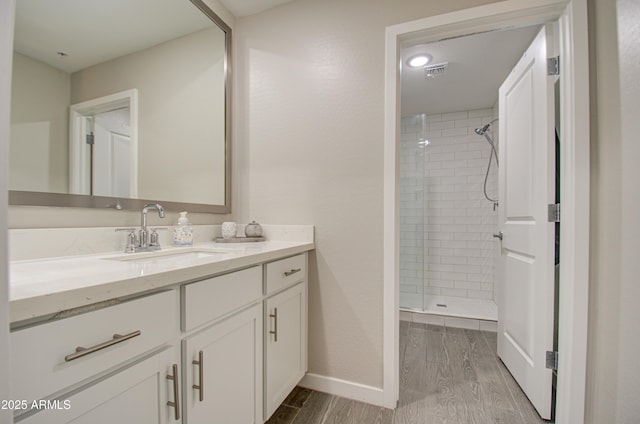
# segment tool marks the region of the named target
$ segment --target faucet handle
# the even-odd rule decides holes
[[[159,245],[157,229],[156,228],[152,228],[151,231],[151,233],[149,237],[149,247],[158,247],[158,249],[160,245]]]
[[[166,227],[157,227],[153,228],[150,228],[151,234],[150,232],[149,239],[149,247],[153,247],[159,249],[160,249],[159,236],[157,232],[157,231],[162,230],[168,230],[168,228]]]
[[[135,232],[135,228],[118,228],[114,231],[118,232],[121,231],[128,231],[129,233],[127,236],[127,244],[124,251],[126,253],[135,253],[137,244],[137,238]]]

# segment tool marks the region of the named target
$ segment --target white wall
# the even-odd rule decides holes
[[[138,119],[138,198],[168,200],[183,202],[223,204],[225,200],[225,154],[224,145],[225,135],[224,34],[217,26],[191,34],[75,72],[71,76],[71,103],[74,104],[131,89],[137,89],[139,102]]]
[[[591,111],[592,115],[591,166],[591,250],[589,322],[587,378],[586,422],[592,424],[611,422],[615,414],[618,363],[615,359],[619,342],[620,248],[621,222],[621,174],[619,79],[616,30],[615,0],[593,0],[590,5],[591,79]]]
[[[638,335],[638,327],[640,323],[640,262],[637,257],[640,250],[640,228],[638,221],[640,214],[640,123],[639,118],[640,102],[640,4],[637,0],[617,0],[618,37],[619,41],[618,49],[620,69],[622,181],[621,191],[622,201],[622,241],[620,303],[620,346],[618,372],[617,422],[621,424],[637,423],[640,416],[640,362],[638,358],[640,351],[640,339]]]
[[[11,126],[10,161],[11,189],[16,190],[39,191],[64,193],[68,192],[68,133],[70,89],[70,74],[18,53],[14,53],[12,79]]]
[[[638,143],[639,124],[637,112],[640,108],[638,77],[640,70],[639,33],[640,12],[638,1],[592,0],[590,4],[591,79],[592,136],[592,202],[589,337],[586,422],[590,424],[610,423],[627,424],[637,423],[640,412],[640,392],[638,356],[640,345],[637,335],[640,322],[640,293],[638,282],[640,271],[637,254],[640,249],[640,234],[637,221],[640,214],[640,193],[637,188],[640,177],[640,147]]]
[[[427,115],[424,136],[430,143],[423,147],[417,147],[416,126],[411,123],[422,124],[413,117],[403,117],[400,148],[400,254],[401,292],[407,292],[408,285],[403,283],[403,271],[411,271],[403,267],[403,244],[411,243],[417,237],[424,242],[424,296],[435,295],[451,296],[475,299],[494,299],[494,266],[496,243],[492,235],[497,229],[497,211],[484,195],[484,181],[488,163],[492,150],[484,137],[475,134],[474,129],[489,123],[495,118],[493,108],[471,110]],[[487,194],[497,201],[497,163],[492,159],[491,171],[487,180]],[[420,156],[424,162],[420,167],[423,174],[415,177],[403,176],[404,161],[412,162]],[[423,199],[402,198],[406,185],[424,190]],[[423,223],[423,230],[419,233],[412,231],[416,220]],[[497,141],[497,131],[489,131],[489,136]],[[407,267],[414,268],[411,262],[404,262]],[[413,141],[405,131],[414,134]],[[422,261],[413,255],[418,265]],[[403,298],[401,294],[400,305],[404,307]]]
[[[444,2],[413,0],[298,0],[256,15],[238,19],[236,37],[237,127],[236,133],[238,169],[235,177],[240,184],[236,198],[241,221],[254,220],[273,223],[307,223],[316,225],[316,253],[311,256],[309,300],[309,367],[311,372],[375,387],[382,388],[382,264],[384,69],[384,29],[389,25],[487,3],[483,0],[455,0]]]
[[[15,4],[13,0],[2,0],[0,4],[0,265],[0,316],[0,400],[11,400],[9,380],[10,382],[10,375],[8,327],[8,312],[7,301],[8,297],[7,250],[7,212],[8,166],[10,110],[11,70],[13,44],[13,20]],[[8,424],[13,423],[12,411],[0,408],[0,422]]]

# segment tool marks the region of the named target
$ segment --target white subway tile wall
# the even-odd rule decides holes
[[[498,247],[491,234],[497,231],[497,212],[483,194],[484,177],[491,150],[485,138],[476,134],[473,130],[492,121],[497,115],[497,107],[441,114],[408,116],[402,117],[400,156],[400,275],[401,307],[420,308],[424,301],[424,296],[439,295],[481,299],[494,299],[494,260]],[[487,192],[490,197],[497,198],[497,167],[494,159],[487,183]],[[489,134],[497,142],[497,123]]]

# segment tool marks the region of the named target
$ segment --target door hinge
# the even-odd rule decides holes
[[[548,369],[557,370],[558,368],[558,352],[556,351],[547,351],[546,354],[546,368]]]
[[[560,205],[561,204],[558,203],[554,204],[549,204],[548,207],[548,222],[560,222]]]
[[[555,57],[549,58],[548,57],[547,70],[548,75],[559,75],[560,73],[559,55]]]
[[[86,144],[91,145],[93,145],[95,140],[94,133],[90,133],[86,135]]]

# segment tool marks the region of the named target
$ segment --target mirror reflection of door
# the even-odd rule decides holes
[[[128,107],[95,114],[93,118],[93,133],[91,149],[92,153],[91,190],[91,195],[119,197],[131,197],[130,188],[131,139],[130,135],[130,111]]]
[[[136,88],[118,93],[76,104],[70,106],[70,124],[69,128],[70,138],[69,184],[71,193],[78,194],[125,198],[136,198],[138,194],[138,99]]]

